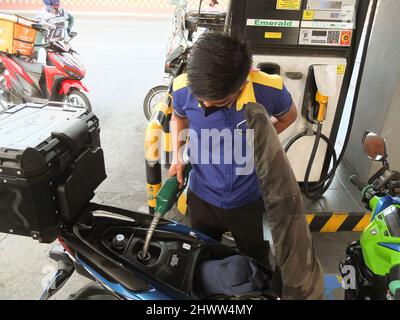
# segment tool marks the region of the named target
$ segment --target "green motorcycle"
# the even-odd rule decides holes
[[[370,159],[383,162],[383,167],[369,179],[368,183],[363,183],[357,176],[353,176],[349,179],[362,192],[363,200],[372,213],[371,222],[362,234],[360,240],[353,243],[346,249],[346,258],[342,260],[339,266],[343,279],[342,284],[345,290],[345,300],[400,300],[400,179],[400,173],[390,169],[387,159],[386,143],[384,139],[370,132],[365,132],[363,139],[364,149]]]

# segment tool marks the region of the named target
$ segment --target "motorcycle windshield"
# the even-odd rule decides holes
[[[55,27],[54,29],[50,30],[49,35],[49,42],[53,42],[65,39],[66,35],[66,19],[63,17],[56,17],[48,21],[49,23],[54,25]]]

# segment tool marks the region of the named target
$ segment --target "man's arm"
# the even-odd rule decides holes
[[[178,181],[180,185],[183,185],[183,176],[184,162],[180,151],[182,147],[186,142],[186,138],[181,135],[182,130],[186,130],[189,126],[188,120],[184,117],[180,117],[173,113],[171,118],[170,129],[171,127],[172,143],[173,155],[172,164],[169,170],[169,176],[177,176]]]
[[[171,123],[170,125],[172,137],[173,151],[173,163],[183,163],[182,154],[180,154],[181,147],[186,143],[186,139],[185,138],[180,136],[182,134],[180,134],[182,130],[186,130],[189,126],[187,118],[178,116],[174,113],[173,112],[171,119]]]
[[[297,109],[294,103],[291,107],[284,115],[277,117],[272,117],[271,119],[274,126],[278,134],[282,133],[285,130],[292,124],[296,121],[297,117]]]

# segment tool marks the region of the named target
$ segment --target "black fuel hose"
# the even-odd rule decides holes
[[[331,155],[334,159],[334,164],[332,169],[325,178],[323,178],[317,185],[313,185],[310,189],[309,183],[305,183],[303,189],[307,198],[313,199],[317,199],[321,198],[323,194],[329,187],[333,181],[337,169],[343,159],[349,143],[356,111],[356,107],[360,90],[365,64],[365,58],[367,53],[373,25],[377,8],[378,2],[377,0],[372,0],[366,17],[368,21],[366,24],[366,30],[364,42],[362,49],[361,60],[355,89],[347,131],[341,153],[337,159],[336,152],[332,142],[327,137],[322,134],[322,124],[319,125],[319,129],[314,134],[316,137],[312,154],[307,169],[311,170],[315,156],[319,143],[321,137],[328,145]],[[285,148],[286,153],[295,142],[302,137],[309,135],[307,130],[299,134],[289,141]],[[313,190],[314,190],[314,194],[309,193]]]
[[[307,167],[306,171],[303,185],[301,186],[301,190],[308,199],[316,200],[321,198],[326,191],[328,190],[334,179],[337,168],[340,164],[337,158],[336,151],[332,142],[326,136],[322,134],[322,123],[318,123],[317,131],[314,131],[312,134],[316,136],[313,147]],[[310,183],[309,180],[311,172],[321,139],[327,143],[329,153],[333,161],[333,166],[329,173],[324,177],[317,183]],[[284,149],[286,153],[287,153],[294,143],[305,136],[309,136],[309,132],[310,131],[306,130],[292,138],[286,145]]]

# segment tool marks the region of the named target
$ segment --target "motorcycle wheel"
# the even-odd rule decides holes
[[[70,104],[75,107],[80,107],[84,108],[90,112],[92,111],[92,107],[89,99],[86,94],[79,90],[75,89],[73,89],[66,95],[64,99],[64,103]]]
[[[162,98],[167,91],[168,90],[168,86],[164,85],[159,85],[150,89],[147,94],[144,100],[143,105],[143,109],[145,116],[147,120],[150,120],[154,112],[156,106],[158,102],[160,102]]]

